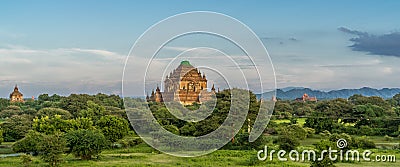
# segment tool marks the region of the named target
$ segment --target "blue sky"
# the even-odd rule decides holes
[[[301,86],[325,90],[344,88],[356,88],[366,86],[378,88],[387,87],[400,87],[398,83],[400,71],[398,65],[400,61],[397,50],[385,52],[385,48],[397,46],[400,42],[396,34],[400,29],[399,15],[400,1],[368,1],[364,0],[323,2],[319,1],[145,1],[76,1],[10,1],[0,1],[0,96],[4,97],[8,95],[15,84],[19,84],[25,96],[36,96],[40,93],[56,93],[66,95],[70,93],[95,93],[100,92],[121,94],[121,76],[124,59],[135,40],[150,26],[167,17],[184,12],[195,11],[214,11],[234,17],[249,26],[263,41],[270,54],[276,70],[278,87]],[[369,35],[357,35],[357,32],[364,32]],[[376,47],[369,46],[371,42],[379,45]]]

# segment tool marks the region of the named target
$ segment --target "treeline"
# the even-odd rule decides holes
[[[6,99],[0,99],[0,141],[15,142],[12,149],[16,152],[28,153],[34,155],[38,155],[52,166],[58,166],[62,160],[63,153],[70,153],[81,159],[85,160],[93,158],[100,154],[104,149],[115,147],[130,147],[142,142],[135,134],[129,123],[124,107],[124,103],[121,97],[114,95],[96,94],[98,95],[74,94],[66,97],[62,96],[44,94],[39,96],[37,100],[28,100],[24,103],[11,103]],[[269,134],[277,137],[272,139],[263,134],[257,141],[252,143],[248,142],[248,129],[252,127],[260,106],[260,102],[252,92],[246,91],[250,93],[250,104],[246,121],[237,135],[223,149],[262,149],[267,142],[286,150],[295,149],[301,140],[317,134],[328,136],[330,141],[323,141],[319,144],[332,144],[338,135],[349,138],[349,141],[353,141],[353,147],[370,148],[376,147],[371,141],[365,138],[351,137],[345,135],[386,135],[395,137],[399,136],[400,114],[400,94],[386,100],[379,97],[367,97],[359,95],[354,95],[347,99],[324,100],[316,102],[306,102],[278,100],[275,105],[272,120],[290,120],[290,123],[277,123],[271,120],[264,134]],[[198,122],[188,122],[177,118],[171,114],[163,103],[152,102],[148,104],[155,118],[165,129],[175,134],[183,136],[201,136],[209,133],[220,127],[230,111],[231,103],[231,91],[224,90],[216,93],[217,101],[212,113],[205,119]],[[131,105],[143,105],[143,99],[131,99]],[[196,110],[201,107],[196,103],[185,107],[190,110]],[[304,126],[298,125],[297,120],[302,117],[306,118]],[[159,140],[169,140],[160,138]]]
[[[162,103],[150,102],[149,106],[152,113],[159,123],[166,129],[176,134],[184,136],[200,136],[208,134],[221,126],[225,120],[230,111],[231,103],[231,91],[227,90],[223,90],[216,94],[217,101],[216,102],[215,107],[209,107],[214,110],[207,118],[197,122],[189,122],[176,118],[172,113],[168,111],[167,107]],[[242,126],[241,132],[247,131],[249,123],[254,123],[254,121],[257,116],[260,105],[260,101],[257,100],[256,95],[251,92],[243,90],[246,91],[242,94],[249,93],[249,109],[245,125]],[[190,110],[195,110],[199,109],[200,105],[194,102],[193,104],[185,107]]]
[[[399,136],[400,114],[400,93],[391,98],[386,100],[380,97],[374,96],[368,97],[360,95],[354,95],[345,100],[341,98],[330,100],[324,100],[316,102],[288,101],[287,100],[277,101],[273,115],[275,119],[295,119],[303,117],[307,118],[304,126],[314,129],[316,133],[320,133],[324,131],[328,131],[331,133],[345,133],[353,135],[361,135],[374,136],[376,135],[383,136],[387,135],[395,137]]]
[[[100,94],[95,95],[75,94],[65,97],[57,95],[50,96],[46,94],[42,94],[35,100],[28,100],[23,103],[11,103],[6,99],[0,99],[0,128],[0,141],[15,142],[12,147],[15,152],[28,153],[32,155],[38,155],[52,166],[58,166],[62,160],[62,153],[70,153],[81,159],[86,160],[97,156],[103,150],[115,146],[125,146],[134,145],[141,142],[139,138],[135,138],[124,109],[123,101],[119,96]]]

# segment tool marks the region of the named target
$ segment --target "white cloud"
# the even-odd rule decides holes
[[[125,60],[125,56],[123,56],[114,52],[109,51],[105,50],[93,49],[86,49],[76,48],[73,48],[69,49],[60,49],[67,52],[71,51],[72,52],[81,53],[85,53],[99,55],[111,60],[119,60],[117,61]]]
[[[390,67],[383,67],[382,71],[384,72],[382,73],[389,74],[393,73],[393,69]]]
[[[76,92],[80,91],[88,93],[109,92],[120,92],[120,85],[122,74],[124,56],[118,53],[106,50],[97,49],[75,48],[39,49],[32,49],[20,46],[8,46],[0,48],[0,97],[8,96],[8,87],[12,87],[16,84],[31,88],[30,90],[25,90],[25,94],[30,95],[38,95],[35,93],[45,92],[49,90],[61,90],[60,92]],[[46,85],[47,89],[43,90],[44,86],[37,85]],[[36,84],[36,88],[31,86]]]

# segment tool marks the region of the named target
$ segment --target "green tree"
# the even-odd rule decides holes
[[[65,132],[69,130],[71,128],[69,123],[66,120],[62,119],[60,115],[56,115],[51,117],[47,116],[41,118],[37,118],[33,119],[33,122],[32,127],[35,131],[47,134],[53,134],[56,132]]]
[[[314,112],[312,108],[309,106],[303,106],[305,107],[300,107],[294,110],[294,114],[297,116],[303,116],[311,114],[313,112]]]
[[[4,109],[10,105],[10,101],[8,99],[0,98],[0,111],[4,110]]]
[[[38,101],[43,102],[47,101],[51,101],[51,100],[48,94],[42,94],[38,96]]]
[[[66,146],[66,140],[63,138],[62,133],[54,133],[56,134],[48,135],[44,135],[42,139],[39,143],[39,147],[38,148],[39,154],[42,160],[46,162],[51,166],[60,166],[60,165],[63,160],[62,155]]]
[[[38,152],[39,146],[39,142],[42,140],[43,136],[41,133],[34,131],[29,131],[24,138],[16,142],[12,145],[12,148],[14,152],[23,153],[32,153],[37,154]]]
[[[278,118],[283,119],[287,119],[291,117],[293,112],[293,107],[288,103],[290,102],[284,101],[280,101],[276,102],[274,109],[274,115],[278,116]]]
[[[60,115],[62,118],[63,119],[68,119],[72,118],[72,113],[71,115],[68,111],[61,109],[57,108],[53,108],[50,107],[41,109],[37,112],[37,116],[40,118],[46,116],[52,117],[56,115]]]
[[[24,167],[28,167],[32,165],[31,164],[33,160],[32,161],[32,156],[28,154],[24,154],[20,156],[21,161]]]
[[[32,116],[36,116],[37,113],[36,109],[32,108],[28,108],[23,110],[23,114],[29,115]]]
[[[275,143],[279,145],[279,149],[288,151],[295,150],[300,144],[299,139],[298,139],[293,136],[286,134],[284,135],[279,135],[279,136],[275,142]]]
[[[14,115],[19,115],[23,114],[23,112],[19,106],[11,105],[7,107],[1,111],[0,112],[0,118],[8,118]]]
[[[88,130],[83,129],[79,130],[76,130],[68,132],[65,136],[69,149],[68,153],[72,153],[74,156],[79,157],[83,160],[88,160],[95,156],[96,156],[102,152],[107,146],[107,141],[103,134],[101,132],[93,130]]]
[[[335,99],[327,101],[322,101],[317,104],[315,108],[316,113],[320,116],[327,117],[337,120],[341,117],[347,116],[352,112],[353,106],[348,100],[340,98],[336,99]]]
[[[95,129],[95,127],[93,121],[89,118],[85,118],[81,117],[83,118],[78,118],[74,119],[66,120],[67,123],[69,128],[67,131],[71,130],[88,129],[93,129],[91,130]]]
[[[280,128],[278,133],[281,135],[285,135],[292,136],[297,139],[302,140],[304,140],[307,136],[307,131],[299,125],[298,124],[295,124],[291,125]]]
[[[306,127],[313,128],[317,134],[318,133],[325,131],[323,130],[331,131],[335,122],[335,119],[328,117],[327,117],[320,113],[313,113],[311,116],[306,119],[304,126]]]
[[[36,118],[33,120],[33,124],[32,126],[35,131],[47,134],[52,134],[56,132],[67,132],[72,130],[85,129],[95,129],[93,121],[89,118],[83,118],[69,119],[67,120],[63,119],[60,115],[56,115],[51,117],[46,116],[41,118]]]
[[[87,109],[81,110],[79,113],[80,117],[84,117],[92,119],[95,123],[96,122],[103,116],[107,114],[106,113],[105,107],[102,106],[93,102],[94,101],[88,101],[87,104]]]
[[[334,162],[329,158],[329,154],[325,153],[326,154],[323,154],[322,160],[318,160],[320,157],[321,159],[321,152],[324,150],[329,150],[329,148],[336,148],[336,144],[335,143],[328,140],[322,140],[316,144],[315,143],[316,150],[317,148],[315,161],[312,160],[311,163],[311,167],[335,167]]]
[[[192,135],[196,132],[196,128],[197,127],[193,126],[193,124],[189,123],[185,125],[179,129],[181,135],[188,136],[194,136]]]
[[[96,124],[96,125],[101,131],[103,133],[107,140],[108,140],[113,143],[120,139],[121,139],[126,135],[128,134],[129,128],[129,124],[125,119],[115,116],[108,115],[100,118],[100,119]]]
[[[4,141],[3,134],[3,132],[1,128],[0,129],[0,144]]]
[[[382,98],[377,96],[373,96],[367,97],[360,95],[354,95],[350,97],[349,96],[349,101],[354,104],[357,105],[364,105],[368,104],[375,105],[379,106],[385,109],[390,109],[391,106],[390,106],[389,102],[386,101]]]
[[[60,107],[63,109],[68,111],[76,118],[80,116],[79,113],[81,110],[85,110],[88,106],[87,105],[87,101],[95,99],[92,96],[84,94],[71,94],[70,96],[63,98],[60,101]]]
[[[31,129],[32,123],[32,117],[28,115],[15,115],[8,118],[1,124],[2,127],[4,140],[9,142],[18,140],[23,138],[27,132]]]
[[[118,116],[127,120],[128,120],[128,118],[125,110],[117,107],[107,106],[105,106],[105,109],[109,115],[113,115]]]
[[[94,96],[95,99],[93,101],[104,106],[108,106],[115,107],[122,109],[123,109],[123,105],[124,106],[122,98],[121,98],[117,95],[108,95],[99,93]]]
[[[286,126],[278,129],[279,133],[278,131],[279,136],[275,142],[275,143],[279,145],[279,148],[288,151],[297,149],[295,148],[300,145],[300,142],[299,141],[304,139],[307,137],[307,133],[306,130],[299,125],[295,124],[291,124],[293,125]]]
[[[397,107],[398,106],[400,105],[400,94],[396,94],[395,97],[394,95],[392,99],[396,102]]]
[[[179,135],[180,133],[179,129],[175,126],[173,125],[167,125],[163,126],[163,128],[170,132],[174,134]]]

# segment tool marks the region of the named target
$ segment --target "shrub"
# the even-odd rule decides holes
[[[356,148],[370,149],[375,148],[376,148],[376,147],[375,143],[371,140],[367,139],[366,136],[362,136],[364,137],[354,138],[354,142],[356,146]]]
[[[331,118],[322,118],[318,115],[314,115],[311,117],[307,118],[305,123],[304,125],[305,127],[309,127],[315,129],[316,133],[320,133],[326,130],[329,131],[333,129],[334,124],[335,120]]]
[[[60,115],[62,118],[63,119],[68,119],[72,118],[72,114],[69,112],[65,110],[57,108],[53,108],[49,107],[48,108],[44,108],[39,110],[37,113],[37,115],[39,118],[47,116],[52,117],[56,115]]]
[[[315,134],[315,130],[311,128],[305,127],[304,130],[306,131],[307,137],[311,137]]]
[[[325,130],[319,133],[319,134],[324,137],[328,137],[332,134],[327,130]]]
[[[104,106],[94,103],[96,102],[91,101],[87,101],[86,105],[87,109],[82,110],[79,112],[79,116],[81,117],[92,118],[90,119],[94,122],[97,122],[100,118],[106,114],[106,111]],[[83,106],[85,106],[84,104]]]
[[[0,144],[4,141],[3,137],[3,133],[1,129],[1,126],[0,129]]]
[[[61,133],[56,133],[52,135],[44,135],[42,139],[39,143],[38,149],[41,159],[46,162],[51,166],[60,166],[60,164],[63,160],[62,158],[62,154],[66,145],[66,142]]]
[[[95,130],[91,130],[79,129],[81,130],[76,130],[68,132],[65,136],[69,149],[68,153],[72,153],[75,157],[79,157],[83,160],[87,160],[92,159],[93,156],[97,156],[108,146],[107,141],[103,134],[100,132]]]
[[[121,139],[128,134],[129,128],[129,124],[125,119],[115,116],[108,115],[106,116],[101,117],[99,121],[97,121],[96,125],[101,131],[103,133],[107,140],[108,140],[113,143]]]
[[[345,133],[340,133],[342,134],[333,133],[335,134],[331,134],[329,137],[329,140],[332,142],[336,142],[340,139],[345,139],[348,145],[346,146],[351,147],[352,147],[356,146],[354,142],[352,137],[349,135]]]
[[[287,135],[280,135],[275,142],[275,143],[279,145],[279,149],[287,151],[295,150],[297,146],[301,145],[300,144],[298,139],[293,136]]]
[[[21,162],[24,167],[29,167],[31,165],[32,161],[32,156],[28,154],[24,154],[19,158],[21,158]]]
[[[259,160],[257,156],[251,156],[247,158],[243,165],[250,166],[255,166],[261,163],[262,161]]]
[[[70,128],[66,131],[74,130],[85,129],[91,129],[91,130],[95,129],[94,124],[93,126],[93,121],[89,118],[80,117],[80,118],[73,119],[67,120],[65,120],[65,121],[69,127]]]
[[[334,162],[329,158],[329,154],[322,154],[321,153],[322,150],[327,150],[330,148],[334,148],[336,144],[333,142],[326,140],[322,140],[316,144],[315,143],[316,150],[317,148],[315,161],[311,161],[311,167],[335,167]],[[321,155],[323,155],[321,162],[319,159]]]
[[[384,136],[385,141],[393,141],[394,138],[387,135]]]
[[[290,119],[290,124],[297,124],[297,118],[293,117],[291,118]]]
[[[192,136],[196,131],[196,127],[194,125],[190,124],[186,124],[180,128],[179,131],[181,135],[188,136]]]
[[[180,133],[179,129],[174,125],[166,125],[162,127],[164,128],[168,131],[174,134],[179,135]]]
[[[27,135],[22,139],[18,141],[12,145],[12,148],[14,152],[25,153],[30,153],[37,154],[38,152],[39,142],[42,140],[43,136],[43,135],[38,132],[33,131],[29,131]]]
[[[298,139],[301,140],[305,139],[307,136],[307,131],[299,125],[295,124],[287,126],[286,126],[279,129],[278,133],[281,135],[284,135],[293,136],[293,137]]]
[[[37,118],[33,119],[33,122],[32,127],[35,131],[47,134],[53,134],[57,132],[65,132],[69,129],[69,125],[67,121],[63,119],[62,118],[60,115],[55,115],[55,116],[48,117],[50,116],[46,116],[39,118]]]
[[[23,138],[27,132],[31,129],[31,123],[32,125],[31,117],[27,115],[15,115],[11,117],[6,119],[2,124],[3,137],[5,141],[12,142]]]
[[[12,105],[9,106],[4,109],[5,110],[0,111],[0,118],[9,118],[13,116],[14,115],[21,115],[23,113],[20,107]]]
[[[139,137],[134,137],[129,136],[125,137],[122,139],[118,141],[118,145],[119,143],[122,147],[126,148],[138,145],[139,144],[143,143],[142,139]]]

